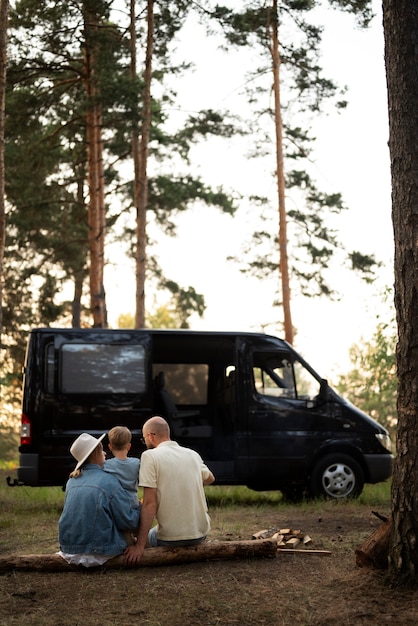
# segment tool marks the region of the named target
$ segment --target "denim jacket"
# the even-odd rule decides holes
[[[59,520],[59,540],[61,552],[72,554],[99,554],[111,556],[121,554],[128,545],[122,531],[134,530],[139,526],[140,507],[132,505],[132,500],[121,486],[116,477],[102,470],[100,466],[95,464],[88,464],[83,469],[81,476],[77,478],[70,478],[67,483],[64,507]]]

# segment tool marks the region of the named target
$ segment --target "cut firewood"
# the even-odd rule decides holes
[[[386,569],[388,565],[389,544],[391,531],[392,520],[390,516],[385,522],[375,529],[375,531],[355,550],[357,567],[366,567],[374,569]]]
[[[286,547],[291,548],[296,548],[296,546],[300,543],[300,539],[296,537],[292,537],[294,538],[289,539],[284,543],[286,543]]]
[[[258,539],[262,539],[266,538],[269,532],[269,530],[268,529],[264,529],[259,531],[258,531],[252,535],[252,539],[256,540]]]
[[[303,552],[306,546],[312,543],[312,538],[301,530],[294,530],[290,528],[282,528],[280,529],[265,529],[257,532],[252,535],[253,539],[258,538],[263,538],[267,537],[273,540],[277,541],[278,547],[279,549],[287,548],[293,550],[299,547]]]
[[[146,549],[139,563],[135,567],[146,567],[212,560],[219,560],[262,557],[275,557],[277,553],[277,542],[269,539],[262,540],[240,541],[206,541],[195,546],[179,547],[159,547]],[[71,571],[85,571],[84,566],[76,566],[68,564],[64,559],[57,554],[51,555],[13,555],[0,557],[0,574],[14,570],[25,571],[52,572]],[[94,569],[118,569],[127,567],[124,555],[120,555],[108,561],[103,566]]]

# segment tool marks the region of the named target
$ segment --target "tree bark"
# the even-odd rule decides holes
[[[3,318],[2,314],[3,304],[4,266],[6,227],[5,188],[4,140],[5,122],[5,105],[6,83],[7,47],[7,29],[9,5],[8,0],[0,0],[0,346],[3,332]]]
[[[294,337],[290,303],[290,285],[288,263],[287,240],[287,217],[285,203],[285,187],[283,141],[283,128],[281,112],[280,79],[280,75],[281,59],[279,49],[278,26],[278,11],[277,0],[273,0],[273,2],[270,13],[270,22],[268,26],[271,33],[270,39],[271,41],[270,51],[272,59],[274,99],[275,128],[276,138],[276,171],[278,195],[279,219],[279,266],[282,296],[282,302],[285,340],[291,344],[293,344]]]
[[[217,541],[207,541],[198,545],[178,548],[166,547],[150,548],[145,550],[143,556],[136,567],[164,566],[174,564],[212,560],[218,560],[245,559],[259,557],[275,557],[277,553],[277,542],[269,539],[264,540],[236,541],[225,542]],[[85,567],[71,565],[58,555],[32,555],[6,556],[0,557],[0,574],[15,570],[24,571],[42,571],[46,572],[85,571]],[[126,568],[125,557],[121,555],[110,560],[104,565],[96,569],[115,569]]]
[[[142,122],[140,139],[136,127],[136,122],[134,125],[132,143],[135,175],[134,184],[134,202],[137,214],[136,223],[136,252],[135,256],[136,266],[136,301],[135,328],[145,328],[145,290],[146,268],[146,221],[148,198],[148,185],[147,168],[151,122],[151,90],[154,23],[154,0],[147,0],[147,38],[144,70],[143,76]],[[137,76],[136,67],[136,42],[135,1],[131,0],[131,74],[132,80],[136,80]]]
[[[85,44],[84,69],[84,79],[87,104],[86,121],[87,162],[88,172],[89,208],[88,214],[89,236],[90,266],[90,289],[91,311],[93,319],[93,327],[107,328],[107,318],[104,289],[104,249],[105,227],[105,203],[103,161],[102,121],[96,52],[95,36],[98,27],[97,17],[84,3]]]
[[[391,163],[392,191],[392,213],[395,247],[395,303],[399,337],[397,348],[398,392],[397,408],[398,412],[397,446],[392,487],[392,514],[393,522],[389,553],[389,572],[395,584],[418,585],[418,453],[418,269],[418,95],[418,3],[407,0],[383,0],[383,18],[385,42],[385,59],[388,95],[389,121],[389,143]]]

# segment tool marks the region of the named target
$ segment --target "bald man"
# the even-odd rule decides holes
[[[195,545],[204,541],[210,529],[210,521],[205,494],[203,487],[214,482],[215,478],[198,453],[171,440],[169,426],[165,419],[155,415],[142,425],[143,441],[148,449],[142,453],[139,480],[139,485],[143,487],[144,493],[137,543],[125,551],[127,563],[132,565],[138,562],[142,556],[145,547]],[[155,517],[158,525],[151,529]]]

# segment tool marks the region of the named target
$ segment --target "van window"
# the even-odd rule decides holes
[[[208,364],[167,364],[153,364],[153,373],[164,372],[165,387],[170,394],[176,405],[206,405],[208,401],[208,380],[209,368]]]
[[[297,395],[299,399],[312,400],[319,394],[320,390],[320,383],[299,361],[295,361],[294,365],[296,382],[297,386]]]
[[[60,390],[64,393],[82,393],[86,394],[109,393],[144,393],[146,389],[146,372],[145,347],[140,345],[68,343],[61,346],[60,371]]]
[[[277,358],[274,360],[268,359],[258,365],[254,365],[253,370],[253,375],[256,392],[262,395],[276,397],[281,397],[295,399],[296,395],[295,383],[292,365],[287,359],[282,359],[278,361]],[[254,354],[254,359],[255,363],[260,362]]]

